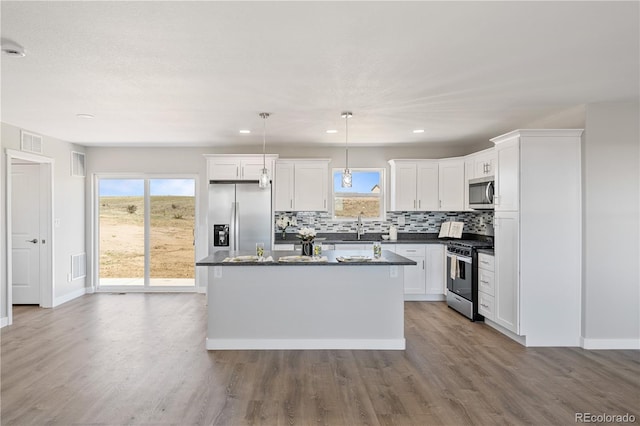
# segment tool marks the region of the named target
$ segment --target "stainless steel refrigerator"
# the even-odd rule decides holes
[[[257,181],[250,181],[220,182],[212,181],[209,186],[209,200],[208,219],[210,238],[209,250],[210,255],[219,250],[246,251],[256,253],[256,243],[263,242],[266,250],[270,250],[273,236],[272,204],[271,187],[264,189],[259,188]]]

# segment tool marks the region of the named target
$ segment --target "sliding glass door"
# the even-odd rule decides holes
[[[151,178],[129,179],[100,177],[98,181],[99,279],[99,288],[148,289],[186,289],[195,287],[195,251],[194,240],[195,218],[195,179],[173,178]]]

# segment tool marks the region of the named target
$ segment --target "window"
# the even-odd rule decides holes
[[[333,169],[333,215],[334,219],[348,219],[355,220],[361,213],[363,218],[371,220],[384,220],[384,169],[352,169],[352,188],[342,188],[341,184],[343,169]]]

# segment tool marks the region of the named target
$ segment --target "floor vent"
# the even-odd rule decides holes
[[[43,136],[39,135],[22,130],[21,131],[21,150],[23,151],[35,153],[42,154],[43,150]]]
[[[71,279],[73,280],[85,277],[86,275],[86,253],[80,253],[82,254],[72,255],[71,258]]]

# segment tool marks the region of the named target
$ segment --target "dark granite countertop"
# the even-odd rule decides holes
[[[273,262],[246,261],[240,262],[224,262],[225,259],[237,256],[246,256],[255,255],[255,253],[247,252],[241,252],[219,251],[196,262],[196,266],[336,266],[369,265],[374,266],[387,265],[416,265],[416,262],[387,250],[383,250],[381,259],[375,260],[358,262],[354,261],[346,262],[339,262],[336,257],[353,256],[365,256],[372,257],[372,251],[346,250],[324,250],[322,256],[327,256],[327,262],[278,262],[280,258],[288,256],[296,256],[300,255],[299,251],[279,251],[273,252],[265,251],[265,258],[272,256]]]
[[[389,235],[385,233],[365,233],[358,241],[356,233],[318,233],[315,242],[329,244],[364,244],[378,241],[384,244],[445,244],[449,241],[459,239],[445,238],[438,238],[438,233],[398,233],[398,240],[383,240],[381,235]],[[274,236],[274,244],[300,244],[300,239],[296,237],[296,234],[286,234],[286,238],[282,240],[282,234],[280,232]],[[479,235],[464,233],[462,240],[468,240],[485,239],[486,237]]]

